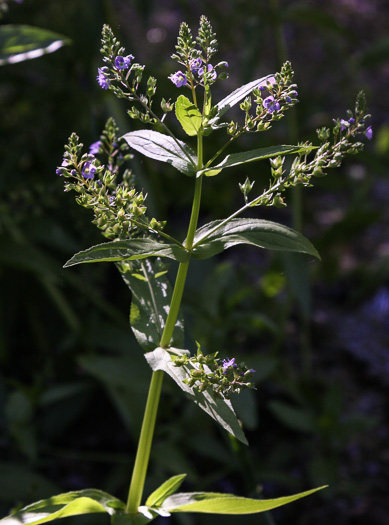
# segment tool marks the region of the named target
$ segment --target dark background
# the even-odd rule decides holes
[[[166,77],[178,68],[171,58],[181,20],[187,22],[196,34],[201,13],[209,18],[219,38],[218,60],[229,61],[230,78],[215,87],[214,101],[246,82],[275,71],[286,57],[292,61],[301,103],[266,134],[248,136],[239,144],[242,149],[315,138],[315,129],[352,109],[359,89],[365,89],[375,136],[361,155],[347,159],[343,165],[300,195],[289,195],[286,210],[253,210],[254,216],[273,219],[292,226],[301,223],[303,232],[321,252],[322,261],[277,256],[246,247],[229,250],[223,257],[193,265],[184,300],[189,339],[200,341],[205,351],[240,357],[256,370],[257,391],[242,395],[235,404],[250,442],[248,449],[233,441],[195,406],[190,406],[175,385],[166,377],[146,489],[148,493],[171,475],[188,472],[185,491],[206,490],[272,498],[329,483],[327,490],[267,515],[241,518],[178,516],[164,523],[223,523],[374,524],[386,525],[389,457],[388,385],[389,369],[389,299],[388,182],[389,134],[387,94],[389,82],[389,7],[385,0],[289,1],[204,1],[58,0],[50,2],[26,0],[21,4],[12,3],[0,23],[27,24],[56,31],[70,38],[72,44],[42,58],[0,67],[0,509],[3,516],[15,507],[60,492],[91,487],[103,489],[125,500],[150,374],[127,322],[131,297],[112,264],[86,265],[65,270],[61,266],[77,251],[103,241],[88,212],[75,204],[73,194],[63,193],[63,182],[54,172],[62,160],[63,146],[72,130],[77,132],[86,146],[98,139],[107,116],[114,115],[122,133],[134,129],[121,103],[110,93],[100,89],[95,79],[102,62],[99,54],[101,26],[108,22],[127,49],[158,81],[157,97],[173,98],[180,93]],[[163,165],[135,157],[132,166],[148,196],[150,214],[168,222],[167,231],[180,238],[185,234],[194,182]],[[201,222],[225,216],[243,202],[237,185],[249,175],[259,189],[267,184],[268,163],[227,171],[205,183]],[[209,153],[224,141],[223,131],[210,136]],[[81,525],[97,517],[72,519]]]

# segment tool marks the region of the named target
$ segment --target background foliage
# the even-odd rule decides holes
[[[128,326],[129,293],[111,264],[85,265],[65,270],[61,267],[72,254],[102,240],[87,214],[64,189],[54,170],[62,161],[63,144],[74,129],[87,145],[97,140],[108,115],[114,115],[123,134],[134,129],[118,101],[97,86],[101,26],[109,22],[128,51],[159,80],[159,96],[179,95],[167,78],[176,68],[170,59],[181,20],[196,28],[201,13],[209,17],[221,43],[218,58],[230,62],[230,78],[219,86],[221,98],[241,84],[275,71],[284,57],[291,59],[300,91],[296,113],[273,126],[260,147],[314,137],[314,130],[342,113],[352,104],[359,89],[365,89],[376,135],[365,151],[302,195],[293,194],[286,210],[258,210],[258,216],[300,227],[321,253],[322,262],[267,254],[242,246],[213,261],[193,262],[191,280],[185,295],[185,312],[196,338],[207,350],[240,356],[256,370],[257,392],[244,392],[235,405],[251,442],[249,450],[228,438],[193,405],[187,404],[173,382],[166,379],[149,480],[149,492],[170,475],[188,472],[185,490],[226,491],[253,497],[274,497],[329,483],[329,490],[260,518],[245,518],[245,523],[307,523],[384,524],[389,510],[385,491],[388,481],[389,435],[386,386],[389,368],[388,185],[389,125],[384,87],[388,82],[388,9],[385,0],[275,1],[228,0],[222,4],[206,1],[98,0],[42,2],[26,0],[21,4],[11,3],[0,24],[28,24],[66,35],[72,43],[53,54],[0,68],[0,322],[0,509],[3,516],[12,508],[61,491],[97,487],[125,498],[150,372]],[[169,220],[169,229],[182,237],[188,220],[193,181],[157,163],[135,157],[132,165],[149,197],[150,215]],[[268,164],[263,162],[207,181],[202,217],[203,223],[230,212],[240,195],[236,186],[248,176],[258,185],[267,180]],[[187,525],[200,523],[199,518],[185,517]],[[201,517],[201,523],[215,522],[215,518]],[[247,149],[260,146],[246,139]],[[226,524],[234,518],[217,518]]]

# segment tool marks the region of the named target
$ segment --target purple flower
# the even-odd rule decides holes
[[[190,70],[194,73],[198,72],[199,68],[200,68],[202,63],[202,59],[200,58],[195,58],[197,59],[193,59],[190,63]]]
[[[217,73],[216,71],[211,64],[208,64],[207,69],[207,73],[211,73],[208,75],[207,75],[209,80],[215,80],[217,77]],[[204,66],[203,68],[202,66],[199,70],[198,68],[198,75],[201,77],[203,77],[205,70]]]
[[[70,163],[67,159],[63,159],[63,160],[60,167],[57,168],[56,173],[57,175],[62,176],[65,171],[64,168],[65,168],[70,165]]]
[[[130,64],[134,57],[133,55],[129,55],[126,57],[120,56],[120,55],[115,58],[115,67],[118,69],[128,69],[130,65]]]
[[[235,363],[235,358],[230,359],[226,358],[228,359],[223,360],[222,364],[222,368],[225,373],[229,368],[236,368],[237,366]]]
[[[372,126],[370,126],[366,129],[365,134],[365,135],[369,141],[370,140],[373,138],[373,133]]]
[[[298,92],[294,90],[292,90],[289,94],[291,97],[296,98],[298,97]]]
[[[341,127],[341,131],[343,131],[349,127],[349,122],[343,119],[340,120]]]
[[[269,113],[273,113],[274,111],[278,111],[280,108],[280,104],[278,101],[277,102],[273,96],[270,96],[263,100],[263,106],[267,109]]]
[[[89,179],[93,179],[96,171],[96,166],[90,161],[88,161],[84,163],[82,170],[82,174],[84,178]]]
[[[351,117],[350,117],[348,121],[350,124],[354,124],[355,122],[355,118]]]
[[[105,66],[101,68],[98,68],[98,73],[97,80],[100,86],[101,87],[106,90],[109,88],[110,82],[109,78],[106,75],[108,68]]]
[[[180,71],[177,72],[173,74],[168,78],[177,86],[175,87],[181,87],[187,84],[187,78],[185,74]]]
[[[276,81],[275,77],[269,77],[269,78],[260,83],[258,87],[259,90],[264,91],[266,88],[267,90],[267,85],[268,83],[272,85],[276,83]]]
[[[97,141],[93,143],[92,143],[89,148],[89,153],[93,155],[98,154],[100,149],[102,145],[102,143],[101,141]]]
[[[291,102],[291,98],[288,96],[286,96],[285,99],[286,102],[289,103]]]

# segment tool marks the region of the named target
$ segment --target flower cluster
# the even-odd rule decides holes
[[[309,160],[307,152],[299,155],[295,158],[288,173],[283,170],[284,158],[280,156],[270,160],[272,179],[269,189],[265,190],[261,195],[248,203],[247,195],[253,185],[247,180],[240,188],[244,195],[246,203],[251,206],[257,206],[261,205],[282,207],[286,205],[282,197],[282,193],[286,188],[299,185],[310,186],[312,177],[322,177],[326,175],[325,170],[339,167],[342,161],[346,155],[359,153],[364,147],[363,143],[356,140],[358,136],[363,135],[370,140],[373,134],[372,127],[365,122],[371,117],[366,113],[366,103],[364,93],[360,92],[357,98],[354,114],[351,110],[347,110],[347,119],[334,119],[332,131],[328,128],[317,129],[317,134],[321,144],[317,149],[308,143],[300,144],[304,146],[311,146],[312,150],[316,149],[313,159]],[[330,139],[332,134],[332,143]]]
[[[124,49],[114,35],[111,29],[108,25],[104,25],[102,32],[102,45],[101,52],[106,65],[98,69],[97,81],[101,88],[106,90],[110,89],[119,98],[125,98],[130,101],[135,101],[141,106],[141,110],[134,106],[128,111],[129,116],[134,119],[139,119],[146,123],[155,123],[157,120],[151,110],[153,97],[156,91],[156,79],[152,77],[148,77],[146,93],[138,93],[139,87],[143,77],[144,66],[135,62],[132,54],[126,55]]]
[[[210,389],[216,397],[229,399],[233,393],[239,394],[242,390],[255,387],[251,380],[252,376],[256,371],[252,369],[248,369],[244,362],[237,364],[235,358],[229,359],[223,359],[217,358],[218,352],[204,356],[198,344],[198,350],[196,355],[191,357],[184,355],[178,357],[172,356],[175,366],[180,367],[184,367],[189,375],[184,381],[187,385],[201,392]]]
[[[65,191],[76,191],[77,195],[76,202],[86,208],[93,209],[94,213],[93,223],[97,225],[105,237],[111,240],[131,238],[147,234],[151,228],[153,232],[163,229],[164,224],[153,219],[149,220],[146,216],[145,197],[142,192],[137,192],[133,186],[134,179],[132,174],[129,170],[125,170],[122,176],[122,182],[118,183],[119,170],[123,163],[130,158],[127,145],[118,146],[117,132],[118,130],[113,119],[109,119],[106,125],[100,140],[90,145],[89,152],[82,155],[82,146],[76,134],[72,134],[65,149],[64,159],[60,167],[56,170],[57,174],[65,178]],[[103,165],[97,155],[106,159]]]
[[[171,57],[184,67],[185,72],[180,70],[168,77],[173,83],[177,87],[187,86],[195,89],[197,85],[205,86],[213,84],[217,78],[222,79],[227,77],[226,67],[228,69],[228,63],[224,61],[219,63],[214,66],[210,63],[210,59],[217,49],[217,43],[216,36],[212,29],[211,25],[205,16],[200,17],[200,25],[198,35],[195,41],[193,38],[190,29],[186,23],[181,24],[177,43],[176,47],[177,53]],[[219,74],[217,70],[220,70]]]
[[[245,132],[254,132],[268,130],[271,126],[271,122],[281,119],[284,115],[284,111],[288,109],[298,102],[298,93],[296,90],[297,86],[291,83],[294,75],[290,62],[285,62],[282,67],[280,72],[264,80],[253,90],[252,95],[246,97],[244,101],[240,104],[240,108],[245,114],[245,120],[243,125],[233,121],[227,126],[227,133],[232,136],[236,137]],[[253,102],[256,110],[252,112]]]

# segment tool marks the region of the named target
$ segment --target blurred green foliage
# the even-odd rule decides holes
[[[216,262],[195,262],[185,298],[185,313],[194,329],[191,335],[209,351],[234,352],[257,370],[258,392],[244,392],[235,405],[251,441],[249,450],[227,438],[194,406],[187,405],[173,382],[166,380],[146,493],[172,474],[188,472],[187,488],[230,492],[269,497],[327,483],[331,487],[321,495],[273,513],[275,522],[323,523],[350,524],[384,524],[388,512],[385,491],[389,423],[385,411],[388,362],[388,213],[389,187],[386,177],[389,154],[388,110],[383,93],[387,76],[388,44],[384,0],[250,2],[246,0],[208,1],[97,0],[44,2],[25,0],[23,4],[11,3],[0,24],[27,24],[65,35],[72,43],[53,54],[0,68],[0,366],[0,511],[4,515],[11,509],[58,492],[95,486],[125,498],[150,372],[128,326],[130,296],[112,265],[85,265],[63,271],[62,266],[72,253],[102,241],[89,216],[64,191],[54,169],[62,162],[63,143],[75,129],[86,146],[97,140],[106,118],[113,114],[123,133],[133,130],[122,106],[96,84],[101,26],[109,22],[130,52],[158,78],[158,95],[175,98],[178,93],[167,77],[176,69],[169,57],[173,51],[179,23],[184,20],[194,27],[203,12],[211,21],[220,41],[219,59],[230,63],[230,77],[220,89],[220,98],[242,83],[275,71],[284,54],[290,59],[296,72],[300,102],[294,117],[285,119],[263,136],[263,146],[290,142],[290,134],[305,136],[346,110],[361,87],[366,91],[376,137],[363,153],[304,193],[302,202],[281,210],[258,210],[258,216],[291,224],[294,206],[303,218],[303,229],[321,253],[322,263],[265,255],[244,247],[229,252]],[[135,158],[132,166],[149,198],[150,214],[170,221],[167,227],[179,237],[186,228],[192,196],[191,181],[155,163]],[[201,220],[205,222],[229,212],[240,195],[237,186],[249,176],[260,187],[262,170],[270,169],[264,163],[208,180]],[[186,516],[181,523],[190,525],[201,522]],[[367,322],[373,306],[376,325]],[[245,519],[245,523],[263,523],[255,517]],[[257,146],[247,138],[246,148]],[[225,525],[234,518],[222,518]]]

